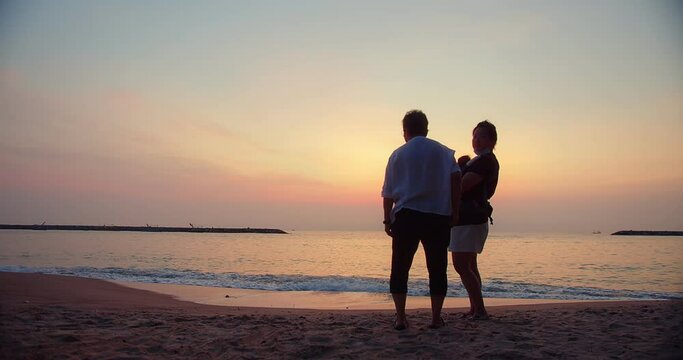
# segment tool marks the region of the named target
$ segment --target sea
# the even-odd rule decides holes
[[[391,240],[382,231],[291,231],[287,234],[236,234],[1,230],[0,235],[0,271],[56,274],[132,282],[177,284],[277,291],[300,291],[388,293],[390,268]],[[478,260],[485,298],[589,300],[683,299],[683,237],[647,236],[613,236],[608,234],[500,233],[492,231]],[[410,275],[409,295],[428,296],[428,279],[423,252],[420,247],[415,257]],[[466,293],[450,263],[448,296],[465,297]]]

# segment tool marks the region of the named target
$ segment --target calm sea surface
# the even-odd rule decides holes
[[[130,281],[244,288],[248,289],[339,291],[388,293],[391,245],[390,239],[383,232],[296,231],[286,235],[264,234],[199,234],[177,233],[34,231],[0,230],[0,271],[38,272]],[[486,297],[576,299],[662,299],[683,298],[683,237],[652,237],[579,234],[527,234],[494,232],[488,240],[479,262]],[[421,248],[416,255],[411,275],[410,292],[414,295],[427,295],[427,275]],[[452,265],[449,269],[449,296],[466,296]]]

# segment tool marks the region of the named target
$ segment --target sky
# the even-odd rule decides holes
[[[381,190],[387,158],[403,142],[401,120],[407,110],[422,109],[429,118],[429,136],[455,150],[457,155],[472,154],[471,131],[476,123],[486,118],[498,127],[497,155],[501,166],[499,187],[493,199],[495,231],[607,232],[624,229],[683,230],[683,1],[581,1],[192,1],[65,1],[0,0],[0,223],[41,224],[90,224],[259,227],[305,230],[382,230]]]

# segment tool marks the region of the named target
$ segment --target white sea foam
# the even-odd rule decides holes
[[[115,280],[271,290],[387,293],[391,260],[391,240],[381,232],[293,232],[287,235],[243,234],[193,234],[21,231],[0,231],[0,271],[45,272]],[[652,237],[612,237],[608,235],[573,234],[499,234],[493,232],[478,260],[485,297],[543,299],[666,299],[683,298],[683,242],[680,238]],[[428,278],[422,249],[416,255],[410,275],[409,292],[414,295],[428,295]],[[465,296],[465,292],[453,267],[449,266],[449,296]]]
[[[248,275],[233,273],[205,273],[188,270],[158,269],[148,269],[142,270],[134,269],[78,267],[71,268],[53,267],[36,268],[21,266],[0,266],[0,271],[13,272],[27,272],[66,275],[100,279],[152,283],[159,283],[279,291],[361,292],[374,293],[388,293],[388,279],[334,276],[276,275],[267,274],[257,275]],[[615,290],[581,287],[562,287],[538,284],[514,283],[498,280],[492,280],[484,283],[484,296],[494,298],[585,300],[683,299],[683,294],[624,290]],[[428,296],[428,281],[419,279],[409,281],[410,295]],[[451,282],[448,296],[462,297],[467,295],[460,284]]]

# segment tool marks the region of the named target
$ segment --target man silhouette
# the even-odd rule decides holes
[[[390,289],[396,309],[395,329],[402,330],[408,327],[405,311],[409,270],[420,242],[424,249],[429,277],[429,283],[432,311],[432,321],[429,328],[436,328],[444,326],[441,312],[447,289],[448,246],[450,239],[450,227],[457,222],[460,197],[460,169],[455,160],[455,152],[436,141],[426,138],[428,130],[428,121],[426,115],[418,110],[411,110],[405,114],[402,122],[405,143],[391,154],[387,166],[382,190],[385,232],[392,238],[392,265],[390,281]]]

